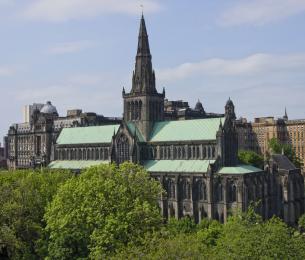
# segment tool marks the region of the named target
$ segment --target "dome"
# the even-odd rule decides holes
[[[199,99],[195,106],[195,110],[202,111],[204,110],[202,103],[200,101]]]
[[[42,108],[40,111],[41,113],[48,114],[58,114],[57,111],[56,107],[52,105],[50,101],[48,101]]]
[[[226,106],[234,106],[234,105],[231,99],[229,97],[229,99],[226,104]]]

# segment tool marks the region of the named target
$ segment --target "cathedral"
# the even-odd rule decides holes
[[[233,101],[229,99],[225,105],[224,114],[206,113],[199,101],[194,109],[179,110],[179,114],[172,107],[186,105],[178,103],[170,103],[166,98],[165,88],[160,93],[156,87],[156,77],[152,64],[152,59],[144,16],[141,17],[137,51],[134,71],[132,77],[132,87],[130,91],[122,89],[123,105],[123,119],[90,125],[76,124],[59,128],[54,134],[54,124],[58,116],[56,111],[50,108],[51,104],[47,104],[49,109],[38,112],[33,116],[32,121],[49,123],[49,127],[41,137],[35,140],[35,149],[28,154],[35,157],[37,152],[45,152],[46,157],[44,163],[54,169],[63,168],[77,171],[90,166],[113,162],[118,164],[128,161],[142,165],[152,177],[160,182],[166,192],[159,200],[162,215],[166,218],[173,217],[180,218],[186,216],[193,217],[197,223],[204,217],[225,222],[230,214],[238,210],[245,211],[252,202],[258,202],[257,212],[266,220],[274,215],[281,217],[286,223],[294,225],[300,215],[304,213],[304,180],[300,170],[293,165],[284,155],[274,154],[266,164],[263,170],[249,165],[240,164],[238,160],[238,134],[236,128],[236,116]],[[8,137],[11,148],[11,164],[16,159],[19,147],[15,142],[19,138],[12,127]],[[38,124],[37,132],[48,124]],[[42,146],[46,139],[48,145]]]

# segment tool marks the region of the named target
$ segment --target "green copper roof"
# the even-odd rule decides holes
[[[136,130],[136,134],[140,142],[144,142],[144,139],[142,135],[136,126],[133,122],[129,122],[128,121],[127,126],[132,135],[134,135],[134,134]]]
[[[104,126],[81,127],[71,128],[64,128],[61,132],[57,140],[57,144],[61,145],[70,144],[81,144],[104,143],[110,143],[112,138],[113,134],[117,132],[119,128],[119,125],[106,125]]]
[[[235,167],[224,167],[218,172],[221,174],[245,174],[249,173],[262,172],[263,170],[252,166],[250,165],[239,165]]]
[[[88,168],[92,166],[96,166],[102,164],[106,164],[110,162],[108,161],[89,161],[91,160],[86,161],[80,160],[82,161],[54,161],[49,164],[48,167],[52,169],[70,169],[74,170]]]
[[[210,118],[208,119],[182,120],[180,121],[164,121],[155,123],[153,129],[150,140],[152,142],[158,142],[181,141],[185,141],[208,140],[216,140],[216,134],[219,128],[220,120],[224,123],[224,118]]]
[[[207,172],[207,171],[209,164],[213,164],[216,160],[149,160],[144,162],[144,168],[149,172],[182,172],[199,173],[203,173]]]

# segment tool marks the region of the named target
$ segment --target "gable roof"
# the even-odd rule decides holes
[[[224,167],[220,169],[219,174],[243,174],[259,172],[263,172],[263,170],[250,165],[237,165],[239,166],[229,167]]]
[[[183,173],[181,172],[196,173],[206,173],[208,168],[209,164],[213,164],[216,160],[147,160],[149,161],[144,161],[143,165],[145,169],[149,172],[168,172],[166,173],[174,172],[178,172]]]
[[[111,143],[112,138],[113,134],[117,132],[119,128],[120,125],[107,125],[103,126],[98,126],[84,127],[68,128],[64,128],[61,132],[57,140],[57,144],[61,145],[76,144],[82,144],[105,143]]]
[[[136,130],[136,136],[137,136],[139,141],[142,142],[144,142],[144,139],[141,133],[138,129],[136,125],[134,125],[136,124],[132,122],[128,122],[127,125],[128,128],[131,134],[134,135],[134,134]]]
[[[186,120],[176,121],[165,121],[157,122],[154,124],[150,139],[151,142],[158,142],[181,141],[216,140],[216,134],[219,128],[220,122],[224,123],[224,118],[209,118],[205,119]]]
[[[277,165],[279,169],[286,170],[292,170],[296,169],[295,165],[287,158],[287,156],[279,154],[274,154],[271,156],[274,161]]]

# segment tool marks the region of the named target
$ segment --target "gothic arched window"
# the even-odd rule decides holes
[[[108,150],[106,147],[104,150],[104,154],[105,160],[108,160],[109,155]]]
[[[213,145],[212,150],[212,157],[215,158],[215,152],[216,154],[215,148]]]
[[[141,120],[142,114],[142,101],[139,101],[139,103],[138,110],[139,108],[138,115],[138,119]]]
[[[215,192],[214,196],[215,194],[215,198],[216,202],[219,202],[223,200],[223,196],[222,185],[220,182],[217,184],[216,185]]]
[[[232,202],[236,202],[237,200],[237,192],[236,185],[234,183],[230,183],[229,190],[229,195],[228,193],[229,197],[229,201]]]
[[[181,147],[178,147],[178,159],[181,159],[182,154]]]
[[[177,147],[174,147],[174,159],[177,159]]]
[[[95,158],[96,160],[100,160],[100,157],[99,150],[100,149],[96,148],[95,153]]]
[[[199,159],[200,157],[200,149],[198,145],[196,148],[196,158]]]
[[[168,182],[168,196],[169,198],[173,198],[174,200],[175,196],[175,184],[173,180],[171,179],[169,179]]]
[[[207,198],[207,189],[205,183],[203,181],[199,181],[198,187],[199,195],[199,200],[206,200]]]
[[[204,147],[202,148],[203,154],[203,158],[206,158],[206,147]]]
[[[185,199],[190,199],[191,197],[191,187],[190,182],[186,179],[185,178],[182,182],[182,198]]]
[[[119,164],[129,160],[130,158],[129,149],[129,145],[128,138],[125,136],[123,135],[119,137],[117,144],[117,161]],[[107,158],[108,156],[108,150],[107,152]],[[106,153],[105,155],[106,158]],[[106,152],[106,150],[104,151]]]

